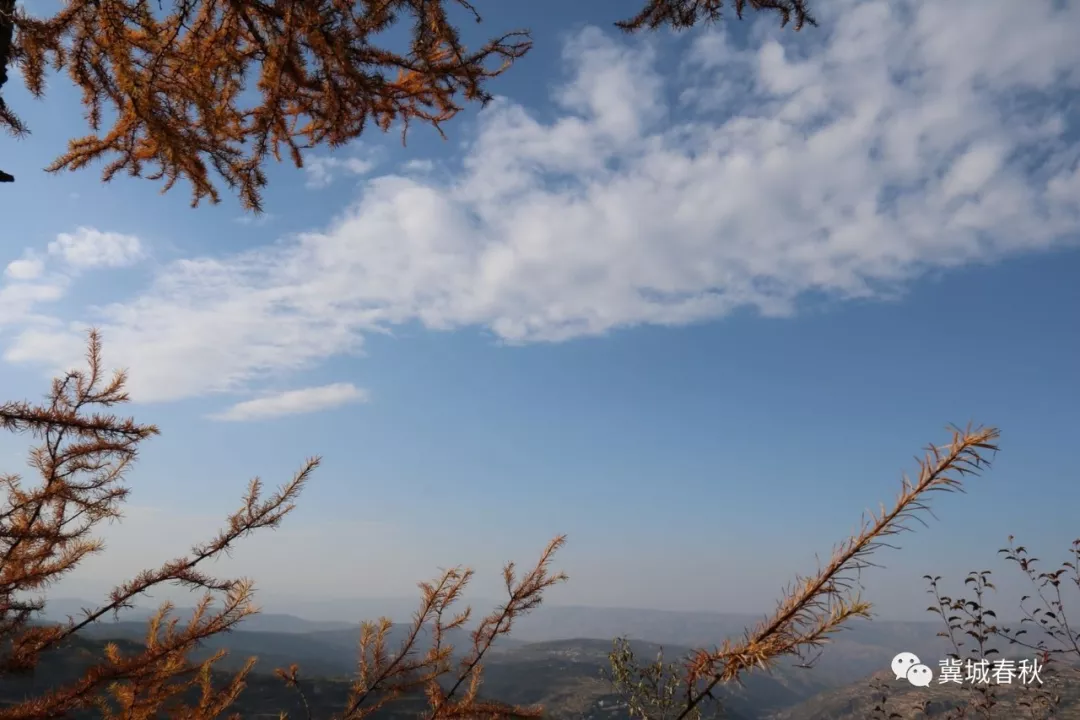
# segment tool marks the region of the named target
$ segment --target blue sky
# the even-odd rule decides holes
[[[572,579],[550,595],[556,603],[758,612],[857,524],[861,510],[891,500],[924,444],[947,441],[946,423],[999,425],[1003,449],[991,474],[970,484],[968,495],[937,498],[935,521],[880,558],[889,570],[867,573],[867,593],[885,617],[926,618],[923,574],[997,567],[996,551],[1013,532],[1045,559],[1058,559],[1077,534],[1078,464],[1071,450],[1080,421],[1077,229],[1080,209],[1077,7],[1033,0],[1022,8],[1007,0],[833,2],[817,11],[822,26],[796,35],[769,21],[628,38],[609,27],[630,6],[611,2],[477,3],[486,20],[470,34],[531,27],[536,49],[493,86],[499,101],[455,119],[446,142],[420,127],[403,149],[396,133],[310,156],[306,170],[274,165],[263,219],[246,218],[233,200],[192,210],[184,186],[162,196],[153,182],[121,178],[102,186],[94,170],[52,176],[39,172],[82,127],[75,91],[57,77],[44,104],[5,92],[35,133],[23,142],[5,142],[4,168],[19,179],[3,189],[4,234],[0,239],[0,391],[9,398],[38,397],[51,373],[78,358],[86,326],[102,328],[108,362],[130,368],[137,418],[161,426],[132,476],[132,505],[123,524],[104,529],[110,546],[56,591],[89,596],[120,576],[172,557],[214,531],[253,475],[281,482],[311,454],[325,462],[284,530],[248,541],[227,564],[271,593],[335,597],[403,595],[441,566],[472,564],[478,593],[495,596],[501,561],[529,562],[556,532],[570,535],[560,563]],[[4,469],[21,468],[19,441],[3,441]],[[1021,586],[1003,582],[1003,604],[1014,601]]]

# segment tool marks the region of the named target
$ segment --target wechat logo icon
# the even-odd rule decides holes
[[[931,683],[933,676],[931,669],[922,663],[915,654],[908,652],[901,652],[894,657],[890,666],[897,679],[906,679],[913,685],[919,687],[926,687]]]

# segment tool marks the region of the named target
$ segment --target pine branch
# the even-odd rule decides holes
[[[219,181],[236,193],[247,211],[262,213],[261,193],[267,182],[265,164],[287,153],[296,167],[303,167],[303,153],[317,146],[339,147],[361,136],[372,125],[384,132],[399,123],[404,141],[411,126],[422,122],[438,131],[470,103],[486,104],[492,97],[486,86],[532,49],[532,39],[526,29],[502,33],[476,48],[466,48],[448,14],[455,8],[481,20],[470,0],[389,0],[354,2],[339,0],[173,0],[173,11],[153,14],[145,0],[70,0],[52,17],[36,18],[15,10],[15,0],[0,1],[0,66],[17,57],[27,89],[36,97],[44,96],[46,67],[66,72],[82,93],[91,133],[69,141],[67,151],[48,166],[46,171],[78,170],[104,159],[103,181],[121,172],[163,181],[163,193],[183,179],[192,186],[192,204],[220,202]],[[635,18],[616,24],[628,32],[665,26],[680,28],[718,20],[724,0],[650,0]],[[779,15],[782,25],[815,24],[804,0],[731,0],[739,18],[746,8]],[[411,26],[405,47],[376,44],[389,28]],[[0,100],[0,124],[20,133],[27,130]],[[110,127],[102,126],[106,114],[114,118]]]

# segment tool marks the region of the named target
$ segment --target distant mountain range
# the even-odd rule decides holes
[[[748,614],[669,611],[544,605],[515,622],[511,635],[499,644],[500,650],[528,643],[587,638],[604,640],[608,652],[612,638],[621,636],[665,646],[673,650],[716,645],[728,638],[740,636],[762,618]],[[307,608],[318,620],[277,612],[260,613],[245,620],[228,638],[235,654],[260,654],[262,667],[281,654],[303,652],[320,661],[320,668],[346,658],[350,672],[354,664],[361,619],[375,620],[384,614],[399,622],[407,621],[416,607],[415,601],[395,600],[362,600],[313,602]],[[948,649],[937,635],[941,625],[931,622],[874,621],[858,622],[839,634],[817,661],[814,671],[833,685],[842,685],[888,667],[893,656],[900,651],[914,652],[921,657],[943,658]],[[140,640],[145,632],[144,620],[152,614],[153,608],[136,608],[121,612],[121,622],[102,621],[90,632],[96,637],[112,636]],[[92,606],[89,601],[61,598],[48,601],[45,618],[60,621],[70,615],[79,616],[82,608]],[[304,635],[303,644],[312,650],[308,653],[298,646],[299,640],[281,635]],[[479,614],[488,609],[488,604],[477,601],[475,608]],[[182,618],[191,611],[178,609],[175,613]],[[467,643],[467,638],[461,635],[457,644]],[[251,638],[250,633],[260,633],[260,639]],[[330,611],[343,613],[334,618]]]
[[[691,613],[545,606],[514,625],[512,638],[503,639],[493,649],[485,669],[485,692],[494,698],[521,704],[543,703],[551,717],[596,720],[623,720],[611,687],[601,676],[615,636],[631,637],[636,655],[650,661],[663,646],[666,659],[676,660],[694,647],[711,647],[740,634],[760,617],[736,614]],[[772,672],[746,675],[742,686],[728,686],[722,694],[728,717],[734,720],[851,720],[866,718],[874,696],[870,683],[871,675],[885,673],[893,657],[900,651],[914,652],[934,669],[947,652],[935,622],[862,622],[837,635],[809,670],[790,661],[779,664]],[[355,671],[360,630],[359,623],[324,618],[315,620],[282,613],[265,613],[248,618],[233,632],[210,639],[199,652],[204,657],[224,647],[230,654],[217,666],[223,670],[235,669],[251,656],[259,657],[255,670],[261,676],[248,688],[245,708],[255,715],[274,712],[272,702],[292,702],[278,691],[266,674],[295,662],[316,683],[321,703],[346,695],[346,679]],[[106,640],[118,639],[133,644],[144,640],[150,609],[138,608],[122,613],[120,621],[104,620],[81,632],[84,656]],[[948,689],[916,688],[903,681],[894,682],[901,718],[929,716],[907,713],[922,693],[934,692],[940,708],[951,703]],[[47,607],[46,619],[61,620],[68,615],[78,616],[91,603],[75,600],[53,600]],[[470,647],[469,631],[461,629],[447,639],[462,653]],[[388,645],[395,648],[404,636],[406,625],[393,625]],[[1063,676],[1080,697],[1080,673]],[[422,637],[417,650],[425,651],[427,639]],[[177,610],[181,621],[189,611]]]

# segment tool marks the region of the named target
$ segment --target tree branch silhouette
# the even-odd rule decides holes
[[[339,147],[361,136],[371,123],[384,132],[400,122],[403,143],[412,124],[419,121],[438,131],[468,104],[489,102],[488,81],[504,73],[533,47],[528,31],[517,30],[498,35],[473,50],[466,47],[449,15],[455,9],[478,21],[481,17],[469,0],[173,0],[171,12],[154,13],[144,0],[69,0],[57,14],[36,18],[10,0],[0,0],[0,93],[10,65],[19,65],[27,89],[37,98],[44,97],[46,68],[64,71],[81,92],[91,134],[70,140],[67,151],[45,169],[50,172],[81,169],[108,158],[101,177],[107,182],[120,172],[163,181],[163,193],[184,179],[192,186],[192,205],[221,200],[215,177],[236,193],[245,209],[261,213],[266,161],[288,154],[297,169],[303,166],[303,152],[317,146]],[[720,19],[724,0],[649,0],[637,16],[616,24],[627,32],[671,26],[677,29]],[[733,0],[738,18],[748,9],[778,15],[783,26],[793,21],[796,29],[815,22],[803,0]],[[395,49],[378,41],[387,29],[412,24],[407,46]],[[0,96],[0,125],[21,136],[28,131]],[[4,172],[0,181],[15,179]]]

